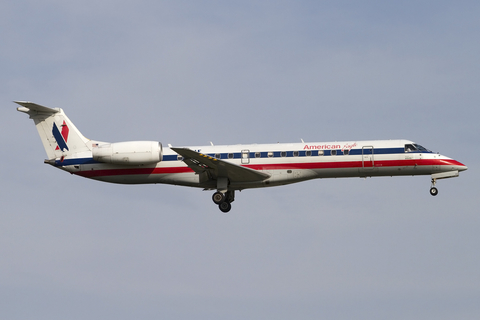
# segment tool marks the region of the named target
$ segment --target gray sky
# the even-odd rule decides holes
[[[0,319],[419,319],[477,319],[480,312],[480,243],[478,150],[480,22],[479,1],[51,1],[4,1],[0,3],[0,82],[2,146],[0,241]],[[439,196],[429,196],[430,177],[316,180],[284,187],[238,192],[231,212],[224,216],[211,201],[211,193],[195,189],[158,185],[127,186],[107,184],[72,176],[43,164],[45,154],[32,121],[16,111],[12,100],[27,100],[51,107],[62,107],[86,137],[106,141],[155,140],[176,145],[259,143],[406,138],[465,163],[470,168],[458,178],[438,182]]]

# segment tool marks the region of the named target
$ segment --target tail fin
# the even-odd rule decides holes
[[[31,102],[13,101],[22,106],[17,108],[18,111],[26,113],[33,119],[45,149],[49,160],[54,159],[62,158],[76,154],[91,151],[91,144],[89,139],[85,138],[65,114],[63,110],[59,108],[52,109]]]

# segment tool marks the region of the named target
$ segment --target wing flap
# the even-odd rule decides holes
[[[270,177],[270,175],[262,172],[241,166],[219,159],[214,158],[204,154],[196,152],[192,150],[184,148],[170,148],[183,157],[183,161],[193,170],[197,173],[202,173],[206,171],[209,171],[213,179],[217,179],[219,177],[227,177],[232,182],[245,182],[262,181]]]

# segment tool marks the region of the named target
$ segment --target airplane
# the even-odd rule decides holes
[[[459,176],[459,172],[467,170],[467,166],[455,160],[431,151],[409,140],[393,140],[321,142],[282,143],[270,144],[217,145],[178,147],[164,147],[159,141],[149,141],[103,142],[85,138],[69,119],[61,108],[49,108],[27,101],[13,101],[19,105],[18,111],[28,114],[35,124],[48,157],[44,162],[75,175],[105,182],[124,184],[166,184],[202,188],[206,190],[215,190],[211,199],[224,214],[231,210],[231,204],[235,199],[235,191],[253,188],[280,186],[318,178],[402,176],[431,175],[430,195],[436,196],[438,192],[436,185],[437,180]]]

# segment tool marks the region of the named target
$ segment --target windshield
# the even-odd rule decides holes
[[[405,147],[405,152],[409,152],[426,153],[430,153],[433,152],[429,150],[422,146],[418,144],[406,144]]]
[[[418,150],[424,152],[431,152],[431,151],[422,146],[418,144],[413,144],[417,149]]]

